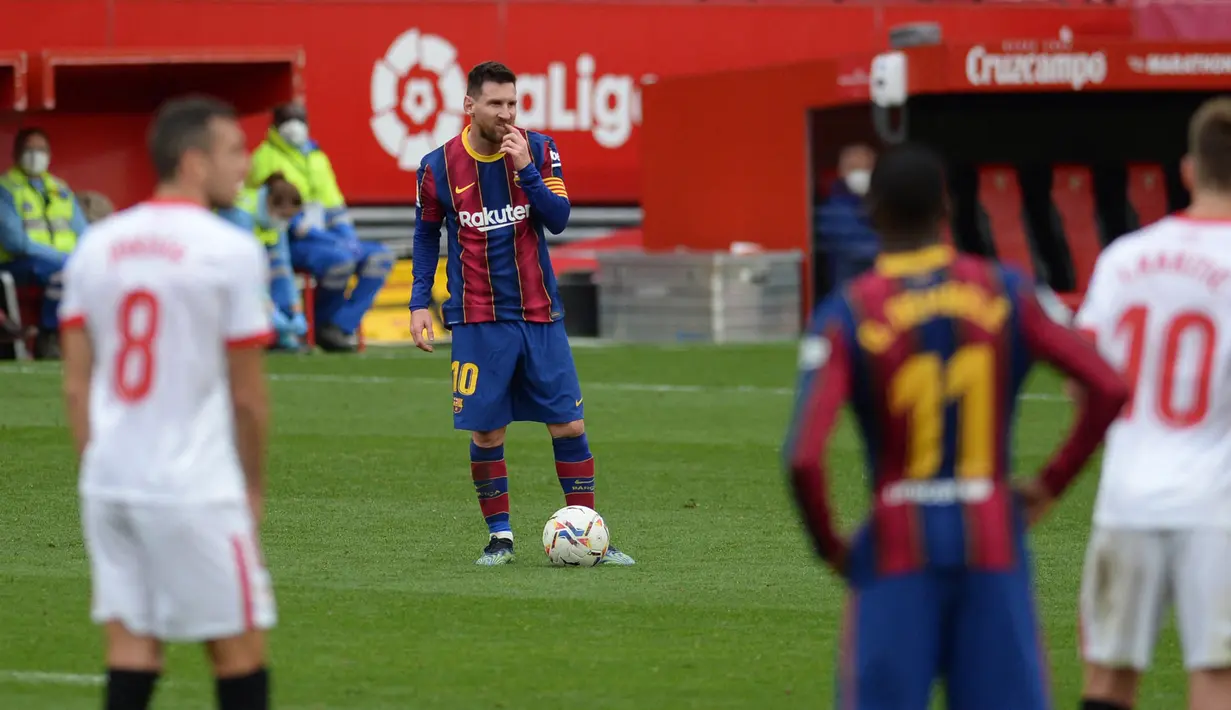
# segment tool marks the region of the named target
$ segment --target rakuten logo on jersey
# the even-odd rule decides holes
[[[975,46],[967,53],[965,66],[967,79],[972,86],[1067,86],[1077,91],[1088,85],[1097,85],[1103,83],[1107,76],[1108,67],[1106,55],[1101,52],[1088,53],[1082,52],[997,53],[989,52],[984,46]]]
[[[632,76],[619,74],[597,74],[595,58],[588,54],[582,54],[575,60],[575,77],[569,77],[569,67],[563,62],[549,62],[546,74],[519,73],[517,84],[520,99],[517,124],[527,128],[550,133],[576,131],[590,132],[598,144],[607,148],[617,148],[626,143],[634,127],[641,123],[641,97],[639,84]]]
[[[499,210],[488,210],[469,212],[459,212],[459,221],[461,226],[474,228],[483,233],[504,227],[510,227],[528,218],[530,209],[528,206],[515,206],[509,205]]]

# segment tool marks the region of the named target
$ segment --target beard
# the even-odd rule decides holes
[[[505,134],[509,130],[509,126],[496,126],[490,127],[478,126],[479,135],[484,140],[490,143],[498,145],[501,143]]]

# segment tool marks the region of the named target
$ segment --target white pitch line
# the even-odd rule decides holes
[[[84,685],[93,686],[102,685],[105,681],[105,676],[97,674],[81,674],[54,672],[24,671],[9,670],[0,670],[0,682],[10,681],[16,683],[50,685]]]
[[[587,381],[583,383],[583,389],[592,389],[634,392],[675,393],[692,394],[746,394],[784,396],[793,396],[794,390],[790,388],[779,388],[756,386],[721,386]],[[297,382],[357,385],[369,384],[380,385],[400,383],[431,386],[444,384],[448,380],[443,378],[372,376],[308,373],[277,373],[268,375],[268,379],[277,382]],[[0,367],[0,374],[52,375],[59,374],[60,370],[27,365]],[[1020,396],[1028,401],[1067,402],[1068,398],[1060,394],[1050,393],[1025,393]]]

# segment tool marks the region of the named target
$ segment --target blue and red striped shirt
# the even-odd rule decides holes
[[[956,255],[949,247],[935,246],[914,252],[881,256],[876,268],[821,304],[800,349],[801,376],[795,413],[784,452],[799,503],[820,555],[840,569],[846,563],[847,544],[835,531],[828,504],[823,460],[827,441],[844,405],[849,401],[866,447],[867,480],[872,491],[870,518],[861,539],[871,546],[875,574],[886,575],[949,567],[1002,571],[1016,565],[1024,531],[1011,484],[1012,428],[1018,394],[1034,362],[1047,361],[1088,388],[1087,404],[1066,442],[1041,472],[1040,482],[1049,495],[1059,496],[1093,453],[1127,397],[1124,382],[1080,335],[1047,317],[1028,280],[1015,271],[984,259]]]
[[[411,311],[429,307],[439,254],[440,226],[446,226],[448,250],[446,263],[449,297],[442,310],[446,325],[500,321],[554,322],[564,317],[544,230],[559,234],[567,225],[570,209],[558,150],[550,137],[520,128],[529,146],[531,163],[518,171],[504,154],[485,155],[477,153],[468,142],[469,125],[461,134],[425,156],[417,173],[418,195],[413,250]]]

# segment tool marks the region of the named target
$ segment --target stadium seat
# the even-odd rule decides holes
[[[1079,294],[1085,291],[1102,247],[1097,211],[1092,186],[1092,172],[1085,166],[1060,165],[1054,168],[1051,197],[1071,259],[1075,284],[1074,292]]]
[[[302,305],[307,326],[307,333],[305,339],[307,345],[315,347],[315,298],[316,282],[313,276],[307,272],[297,271],[295,285],[300,291],[302,299]],[[363,352],[366,348],[362,321],[356,334],[359,352]]]
[[[1149,164],[1135,164],[1128,167],[1128,192],[1129,202],[1136,214],[1138,227],[1148,225],[1165,217],[1168,212],[1168,199],[1164,174],[1161,166]]]
[[[14,279],[8,271],[0,271],[0,294],[3,298],[3,303],[6,315],[11,322],[21,324],[28,323],[22,310],[22,303],[23,299]],[[14,359],[21,360],[29,360],[34,344],[25,340],[18,340],[11,346]]]
[[[1023,205],[1021,187],[1015,170],[1008,166],[991,165],[978,168],[978,198],[997,260],[1022,270],[1033,280],[1036,274],[1034,254],[1023,218]]]

